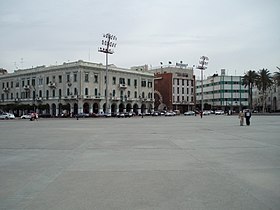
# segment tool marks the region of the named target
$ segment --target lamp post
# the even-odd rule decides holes
[[[203,71],[206,70],[208,63],[209,58],[206,56],[201,56],[199,62],[199,66],[198,64],[197,69],[201,70],[201,118],[202,116],[204,107],[203,106]]]
[[[114,52],[113,48],[117,47],[116,46],[117,37],[109,33],[105,34],[103,34],[102,45],[103,46],[99,47],[98,51],[106,54],[106,78],[105,83],[106,81],[105,98],[106,102],[105,103],[106,105],[105,110],[105,114],[108,114],[109,107],[108,104],[108,54],[113,54]]]

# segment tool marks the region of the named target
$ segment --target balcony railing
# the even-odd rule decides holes
[[[50,88],[56,88],[56,83],[54,82],[49,82],[48,85]]]

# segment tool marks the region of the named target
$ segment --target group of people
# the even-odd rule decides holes
[[[249,109],[245,109],[247,110],[241,111],[239,112],[240,126],[243,126],[244,122],[244,117],[246,120],[246,125],[249,126],[250,124],[251,113]]]

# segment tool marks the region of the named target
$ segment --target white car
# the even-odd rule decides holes
[[[195,115],[195,112],[193,111],[188,111],[183,114],[186,116],[191,116]]]
[[[0,119],[15,119],[15,115],[10,113],[3,113],[0,115]]]
[[[21,119],[31,119],[32,115],[31,117],[31,114],[25,114],[21,116]]]
[[[224,115],[224,111],[222,110],[216,110],[215,113],[215,115]]]
[[[204,110],[203,113],[203,115],[210,115],[212,113],[208,110]]]

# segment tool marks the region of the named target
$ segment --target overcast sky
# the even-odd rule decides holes
[[[29,68],[33,66],[43,65],[47,66],[80,59],[98,63],[105,63],[105,55],[98,52],[98,48],[101,44],[102,34],[108,32],[118,36],[117,46],[114,54],[109,56],[109,62],[121,67],[129,68],[132,66],[148,64],[149,66],[156,67],[162,62],[167,65],[169,60],[173,63],[182,61],[189,65],[197,65],[200,57],[204,55],[209,56],[209,64],[205,74],[210,75],[217,72],[224,68],[229,75],[243,75],[245,71],[266,68],[273,72],[277,71],[276,66],[280,66],[280,0],[161,0],[33,0],[0,0],[0,32],[1,36],[0,43],[0,68],[4,68],[11,72],[17,68]]]

